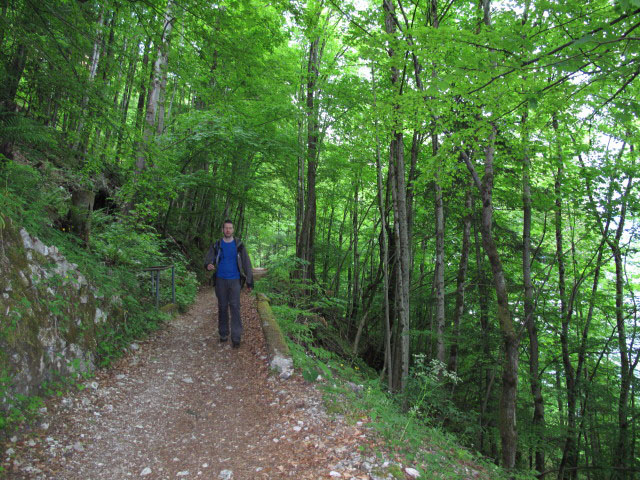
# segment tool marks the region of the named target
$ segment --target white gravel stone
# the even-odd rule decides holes
[[[232,480],[233,478],[233,472],[230,470],[222,470],[218,476],[219,479],[224,480]]]
[[[408,475],[413,478],[418,478],[420,474],[419,473],[416,469],[408,467],[404,469],[407,474]]]
[[[151,474],[152,472],[151,468],[147,467],[146,467],[141,471],[140,476],[145,476]]]

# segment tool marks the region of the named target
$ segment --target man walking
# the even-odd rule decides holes
[[[210,246],[204,262],[206,270],[214,272],[215,293],[218,300],[218,329],[221,342],[226,342],[230,332],[233,348],[239,348],[242,334],[242,325],[240,315],[240,291],[245,282],[250,293],[253,286],[253,280],[251,263],[244,244],[233,236],[234,230],[233,223],[228,219],[224,221],[222,229],[223,237]],[[229,333],[229,308],[231,312],[231,330]]]

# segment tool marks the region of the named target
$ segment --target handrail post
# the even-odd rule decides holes
[[[172,265],[171,270],[172,268],[172,303],[176,304],[175,303],[175,265]]]
[[[159,306],[159,281],[160,271],[158,270],[156,270],[156,281],[155,288],[156,304],[156,308],[160,307]]]

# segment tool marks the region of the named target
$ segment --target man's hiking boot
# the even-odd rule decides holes
[[[228,339],[228,337],[224,336],[226,337],[222,337],[222,335],[219,340],[221,344],[222,343],[223,343],[227,341]]]
[[[235,342],[237,341],[232,341],[232,348],[236,349],[240,347],[240,343],[239,341]]]

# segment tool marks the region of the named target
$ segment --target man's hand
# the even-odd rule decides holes
[[[215,269],[214,265],[212,264],[208,264],[207,266],[207,270],[210,271]]]

